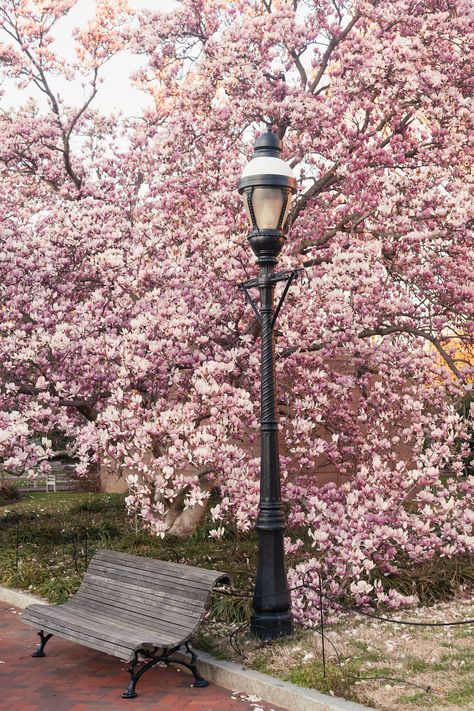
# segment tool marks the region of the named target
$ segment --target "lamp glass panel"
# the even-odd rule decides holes
[[[253,224],[249,208],[249,204],[250,196],[251,195],[250,191],[246,191],[242,194],[242,198],[248,222],[252,230],[254,228],[254,224]]]
[[[283,218],[282,222],[281,229],[284,229],[290,210],[292,202],[292,197],[293,197],[291,192],[288,192],[287,198],[288,198]]]
[[[284,194],[281,188],[275,187],[258,187],[254,189],[252,199],[254,212],[258,228],[261,229],[275,229],[277,228],[283,204]]]

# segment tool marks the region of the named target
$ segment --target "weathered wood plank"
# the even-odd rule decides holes
[[[116,620],[125,624],[131,623],[140,628],[157,633],[161,631],[165,632],[171,636],[182,637],[187,634],[189,635],[196,627],[199,621],[186,622],[185,620],[180,621],[163,618],[158,619],[154,615],[144,614],[142,610],[125,610],[119,605],[112,604],[107,607],[99,603],[94,599],[87,599],[87,597],[81,597],[82,605],[69,603],[66,603],[70,609],[81,610],[87,615],[88,613],[96,618],[111,619],[111,615],[115,615]]]
[[[49,606],[43,606],[45,610],[36,610],[34,615],[44,620],[46,624],[53,623],[64,629],[73,630],[79,633],[85,634],[96,639],[109,642],[114,645],[126,648],[134,648],[143,641],[136,635],[130,634],[129,638],[122,634],[116,629],[110,625],[104,623],[100,623],[91,616],[88,618],[81,617],[77,614],[66,609],[62,606],[53,607],[53,613],[48,613]]]
[[[161,608],[151,609],[136,601],[128,601],[117,599],[113,601],[108,600],[107,596],[98,591],[85,591],[79,591],[68,605],[73,603],[79,607],[94,609],[105,614],[110,610],[110,614],[119,615],[121,619],[125,619],[130,618],[146,620],[148,624],[153,624],[155,628],[159,626],[161,621],[172,623],[187,629],[194,629],[202,617],[203,612],[187,615],[184,611],[167,608]]]
[[[206,603],[210,592],[210,588],[187,588],[177,583],[174,584],[162,581],[157,581],[146,579],[144,580],[140,579],[140,583],[147,583],[143,586],[152,590],[156,588],[175,597],[180,596],[184,601],[187,597]],[[97,577],[103,577],[113,581],[129,583],[133,584],[137,582],[137,578],[136,574],[124,570],[118,571],[112,570],[106,571],[102,571],[95,566],[92,571]]]
[[[122,646],[105,641],[79,631],[70,628],[62,626],[60,622],[52,619],[43,619],[41,615],[33,618],[22,618],[27,623],[38,629],[84,645],[111,655],[119,657],[121,659],[132,659],[134,650],[130,646]]]
[[[126,630],[95,621],[93,625],[88,624],[86,620],[78,615],[76,616],[65,615],[62,611],[61,615],[53,617],[39,613],[34,618],[38,626],[48,626],[55,625],[57,630],[68,631],[75,634],[80,634],[111,645],[118,648],[131,650],[139,647],[143,644],[150,644],[157,647],[174,645],[179,637],[169,637],[168,633],[163,632],[152,635],[149,631],[140,631],[142,634],[136,633],[132,630]]]
[[[124,609],[137,610],[154,617],[162,612],[174,615],[182,615],[190,621],[198,620],[205,610],[205,606],[200,603],[198,607],[195,605],[177,602],[164,596],[161,601],[158,599],[149,600],[141,596],[136,592],[125,591],[115,591],[114,596],[114,600],[119,603]],[[84,594],[90,599],[96,598],[98,601],[107,606],[110,602],[110,594],[113,590],[111,587],[103,586],[93,581],[86,586],[81,587],[74,597],[80,599]]]
[[[135,568],[124,565],[116,565],[103,560],[91,562],[90,571],[102,574],[105,578],[114,575],[125,575],[135,580],[139,577],[140,583],[144,588],[148,585],[153,586],[165,585],[191,591],[208,591],[212,586],[207,581],[191,581],[187,579],[182,571],[177,575],[173,576],[156,571],[144,571],[140,572]]]
[[[111,579],[106,579],[88,573],[84,579],[83,586],[79,589],[103,589],[117,595],[130,595],[145,601],[151,606],[155,606],[154,602],[156,599],[156,608],[164,601],[168,601],[170,605],[180,609],[186,609],[199,611],[203,609],[205,605],[205,601],[182,596],[167,590],[158,590],[154,592],[150,590],[143,591],[143,589],[135,585],[128,579],[123,581]]]
[[[91,607],[88,609],[79,607],[72,603],[66,603],[62,606],[62,612],[67,611],[69,618],[75,620],[88,629],[92,629],[100,633],[102,630],[107,636],[109,628],[117,630],[124,638],[136,644],[134,640],[139,639],[143,642],[146,638],[148,640],[153,636],[153,642],[158,647],[158,641],[164,642],[165,638],[167,643],[174,642],[189,633],[187,630],[180,627],[175,630],[169,625],[162,625],[158,628],[154,628],[150,625],[147,625],[147,621],[141,618],[140,624],[133,620],[128,620],[120,616],[113,619],[108,615]]]
[[[153,570],[173,572],[183,570],[188,573],[187,577],[190,579],[200,580],[213,581],[220,577],[227,578],[230,576],[226,573],[193,566],[150,558],[145,558],[131,554],[108,550],[104,550],[99,552],[95,555],[100,559],[120,560],[127,561],[129,565],[138,568],[138,570],[148,569]]]
[[[50,633],[54,635],[73,642],[109,655],[117,657],[122,660],[131,661],[135,650],[122,648],[110,644],[78,633],[67,629],[62,629],[53,623],[44,624],[43,622],[35,622],[33,626],[38,629],[42,630],[46,633]]]
[[[117,561],[113,561],[103,558],[99,560],[94,559],[91,563],[92,568],[97,568],[103,570],[122,571],[127,571],[140,579],[154,581],[162,579],[172,581],[183,582],[190,587],[202,588],[206,588],[210,587],[209,581],[203,580],[192,580],[186,577],[185,571],[181,570],[173,572],[169,571],[153,570],[145,570],[140,571],[137,567],[128,565],[126,561],[121,562]]]

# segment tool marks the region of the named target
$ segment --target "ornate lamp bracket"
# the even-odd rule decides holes
[[[267,277],[267,282],[274,283],[282,281],[286,282],[285,286],[275,310],[271,323],[271,327],[273,328],[283,305],[292,282],[296,279],[298,275],[304,271],[301,267],[290,271],[289,270],[274,273]],[[238,285],[238,289],[242,290],[248,303],[249,303],[259,323],[261,323],[261,315],[249,289],[261,287],[261,276],[247,281]]]

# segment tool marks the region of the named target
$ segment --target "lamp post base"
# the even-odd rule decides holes
[[[292,616],[289,611],[283,612],[257,612],[252,615],[250,625],[252,633],[263,640],[272,640],[287,636],[291,636],[293,632]]]

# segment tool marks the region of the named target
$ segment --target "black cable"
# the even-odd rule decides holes
[[[412,626],[443,627],[444,626],[458,626],[470,624],[474,624],[474,619],[469,619],[460,621],[440,622],[428,622],[408,621],[385,617],[361,610],[360,608],[350,605],[342,601],[334,599],[321,589],[322,596],[337,605],[355,613],[364,616],[381,621],[397,624]],[[274,597],[294,591],[304,589],[309,589],[319,594],[321,593],[319,589],[307,583],[304,583],[300,585],[285,589],[284,591],[257,596],[248,594],[236,593],[230,591],[220,590],[215,591],[231,597],[247,598],[246,599],[262,597]]]
[[[363,611],[358,608],[338,602],[335,604],[337,604],[360,615],[381,621],[391,623],[411,626],[434,627],[457,626],[474,624],[474,619],[469,619],[460,621],[440,622],[425,622],[407,621],[384,617],[379,616],[368,612]],[[327,598],[331,600],[333,598]]]
[[[181,558],[177,550],[171,547],[169,547],[160,552],[162,555],[166,554],[170,552],[175,556],[175,562],[179,564],[181,560]]]
[[[246,622],[241,625],[235,630],[231,632],[228,638],[231,646],[234,651],[240,656],[246,660],[249,656],[242,652],[237,640],[238,635],[246,628],[249,627],[249,623]]]

